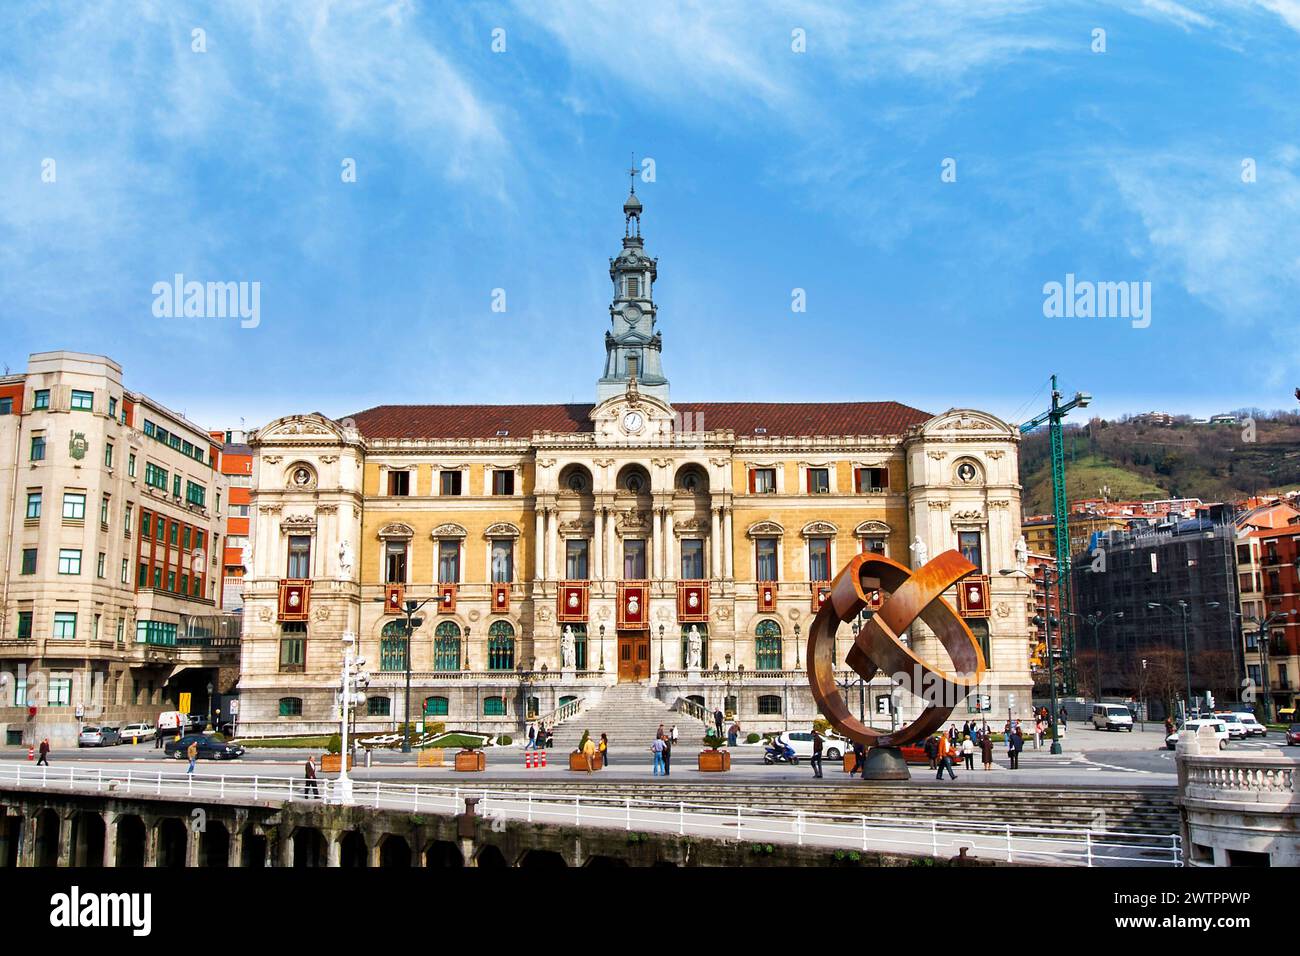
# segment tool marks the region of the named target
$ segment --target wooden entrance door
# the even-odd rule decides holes
[[[650,642],[649,633],[644,631],[628,631],[618,633],[618,682],[641,682],[647,680],[650,674]]]

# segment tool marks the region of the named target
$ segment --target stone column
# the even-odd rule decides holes
[[[662,509],[658,507],[652,507],[652,522],[651,526],[652,544],[652,563],[647,569],[649,577],[656,579],[663,579],[662,564]]]
[[[722,544],[723,562],[725,566],[725,576],[728,580],[734,578],[733,530],[732,521],[732,508],[728,505],[723,512],[723,539]]]
[[[560,580],[563,576],[558,559],[558,512],[551,507],[547,512],[548,522],[548,539],[547,578],[551,580]]]
[[[616,513],[611,509],[607,516],[606,525],[607,560],[607,578],[613,580],[622,579],[622,570],[617,548]]]
[[[293,834],[290,832],[279,832],[280,867],[285,868],[292,868],[294,865],[294,847]]]
[[[144,866],[150,868],[156,868],[158,864],[158,847],[159,839],[158,828],[161,821],[155,818],[148,818],[142,817],[145,827],[145,851]]]
[[[116,867],[116,849],[118,830],[117,815],[107,811],[103,813],[105,825],[105,834],[102,867]]]
[[[663,539],[664,545],[664,569],[663,576],[665,580],[675,580],[677,576],[673,563],[674,545],[674,521],[671,506],[666,509],[665,516],[665,527]]]
[[[19,865],[25,867],[34,867],[36,863],[35,853],[37,830],[37,815],[25,816],[21,827],[22,841],[19,852]]]
[[[594,580],[600,581],[605,578],[603,556],[605,517],[603,508],[598,506],[594,508],[593,531],[591,542],[592,576]]]
[[[244,820],[237,816],[235,821],[230,824],[227,866],[229,868],[236,868],[242,866],[243,852]]]
[[[72,866],[73,853],[72,838],[73,832],[70,813],[59,812],[59,826],[57,850],[57,867],[65,868]]]
[[[343,834],[338,831],[326,831],[323,835],[327,842],[327,861],[326,866],[332,868],[337,868],[341,866],[341,841]]]
[[[545,513],[539,505],[535,512],[535,566],[534,581],[540,581],[545,579],[544,551],[545,533]]]
[[[186,821],[185,828],[187,837],[186,852],[186,867],[196,869],[199,865],[199,850],[202,833],[194,828],[192,819]]]
[[[714,506],[711,510],[711,529],[710,542],[711,562],[709,570],[709,578],[718,579],[723,578],[721,563],[721,543],[720,508]]]

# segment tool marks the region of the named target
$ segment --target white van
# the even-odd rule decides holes
[[[156,735],[163,738],[182,735],[186,727],[186,716],[178,711],[160,712],[156,725]]]
[[[1094,705],[1091,718],[1094,728],[1098,730],[1121,730],[1132,732],[1133,728],[1133,721],[1131,713],[1125,704],[1108,704],[1100,703]]]

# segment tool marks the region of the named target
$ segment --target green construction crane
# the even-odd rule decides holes
[[[1066,497],[1062,421],[1068,412],[1074,409],[1087,407],[1091,401],[1091,394],[1077,391],[1072,401],[1061,404],[1056,375],[1051,375],[1052,401],[1051,408],[1019,426],[1020,433],[1025,434],[1045,423],[1049,424],[1052,470],[1055,553],[1057,568],[1057,591],[1063,649],[1067,652],[1063,673],[1069,693],[1074,693],[1074,628],[1070,613],[1072,606],[1070,599],[1071,580],[1070,575],[1071,558],[1068,525],[1068,505]],[[1049,679],[1055,682],[1055,667],[1053,649],[1048,647]],[[1051,610],[1049,601],[1046,611],[1050,617]]]

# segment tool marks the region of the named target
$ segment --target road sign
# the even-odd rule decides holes
[[[189,714],[191,705],[191,692],[181,692],[178,697],[178,710],[183,714]]]

